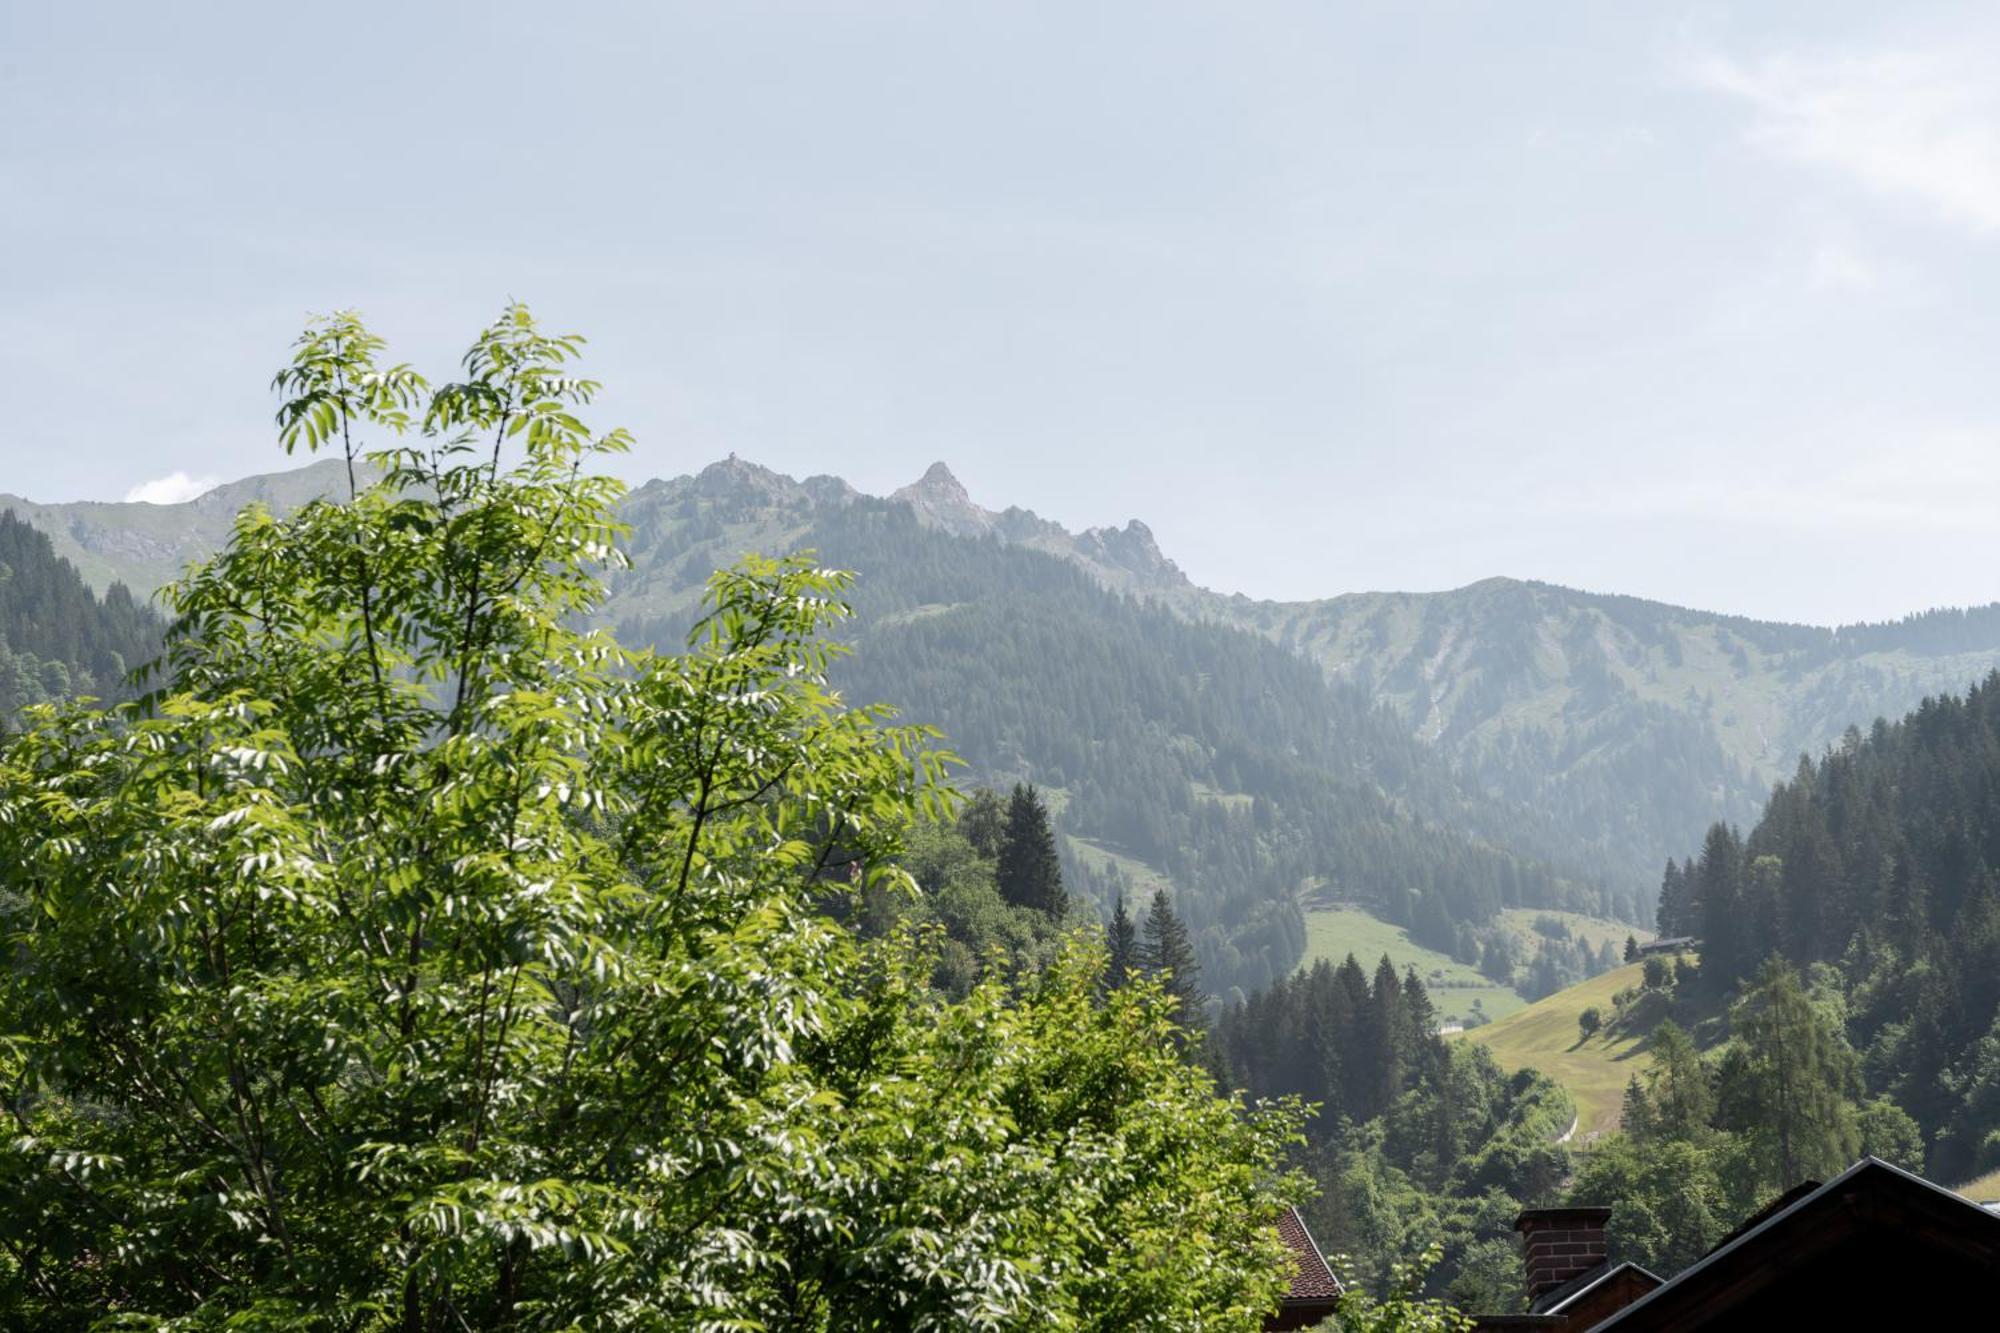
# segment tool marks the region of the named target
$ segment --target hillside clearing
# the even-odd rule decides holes
[[[1142,917],[1155,890],[1166,889],[1173,897],[1174,887],[1168,877],[1147,863],[1086,838],[1066,834],[1069,848],[1079,861],[1094,873],[1106,873],[1116,869],[1127,887],[1127,906],[1135,919]],[[1059,814],[1059,806],[1051,794],[1061,789],[1040,789],[1053,814]],[[1060,791],[1061,799],[1066,805],[1068,792]]]
[[[1521,1010],[1527,1002],[1510,987],[1495,985],[1476,971],[1445,954],[1409,939],[1408,932],[1354,906],[1308,908],[1306,912],[1307,942],[1302,968],[1323,958],[1337,966],[1351,952],[1371,974],[1379,959],[1386,954],[1399,973],[1413,966],[1427,987],[1442,1022],[1462,1022],[1476,1012],[1494,1020]]]
[[[1512,908],[1500,912],[1500,922],[1523,946],[1532,947],[1544,937],[1533,928],[1537,918],[1551,918],[1562,923],[1573,938],[1585,941],[1595,950],[1608,943],[1620,951],[1628,936],[1644,944],[1655,937],[1654,931],[1628,923],[1576,912],[1541,908]]]
[[[1976,1202],[1989,1202],[2000,1201],[2000,1168],[1956,1188],[1956,1192]]]
[[[1587,1144],[1593,1136],[1618,1129],[1624,1091],[1630,1079],[1651,1067],[1650,1032],[1600,1034],[1581,1040],[1578,1019],[1585,1009],[1597,1006],[1609,1020],[1616,992],[1640,984],[1643,965],[1634,962],[1551,995],[1495,1023],[1467,1032],[1464,1038],[1486,1045],[1504,1068],[1536,1068],[1567,1088],[1578,1107],[1580,1142]]]

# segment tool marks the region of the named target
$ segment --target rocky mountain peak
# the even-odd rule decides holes
[[[1148,525],[1137,519],[1131,519],[1124,528],[1102,527],[1088,529],[1076,537],[1077,552],[1085,558],[1138,576],[1140,589],[1157,590],[1187,584],[1186,576],[1173,561],[1164,555]]]
[[[933,463],[918,481],[895,491],[888,498],[910,504],[921,520],[959,536],[982,535],[994,529],[995,515],[974,503],[968,492],[943,461]]]
[[[727,458],[708,465],[694,479],[694,489],[698,494],[715,499],[758,501],[780,500],[799,490],[799,484],[791,478],[731,453]]]

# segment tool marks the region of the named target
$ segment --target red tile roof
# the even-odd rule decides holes
[[[1289,1208],[1278,1219],[1279,1233],[1292,1253],[1294,1263],[1291,1284],[1285,1298],[1289,1301],[1323,1301],[1337,1298],[1343,1289],[1325,1261],[1297,1209]]]

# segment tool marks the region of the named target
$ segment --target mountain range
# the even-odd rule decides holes
[[[1440,593],[1349,593],[1309,602],[1269,602],[1199,588],[1164,554],[1143,522],[1072,532],[1027,510],[982,508],[941,463],[887,498],[864,495],[834,476],[792,479],[733,456],[692,475],[641,484],[624,501],[632,567],[614,577],[604,615],[630,640],[673,643],[691,621],[707,574],[745,552],[816,548],[825,560],[858,570],[856,645],[842,684],[944,727],[980,782],[1035,781],[1051,791],[1072,873],[1096,899],[1167,884],[1184,904],[1212,985],[1254,987],[1292,968],[1303,950],[1302,902],[1357,902],[1462,956],[1501,907],[1546,906],[1647,918],[1660,867],[1716,820],[1751,822],[1773,781],[1853,727],[1907,711],[1929,694],[1961,690],[2000,663],[2000,605],[1838,629],[1755,621],[1500,577]],[[339,465],[322,463],[227,484],[185,504],[37,503],[0,495],[99,591],[120,582],[143,596],[225,541],[236,510],[253,499],[281,511],[346,488]]]

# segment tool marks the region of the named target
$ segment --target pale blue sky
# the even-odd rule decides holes
[[[0,0],[0,488],[46,499],[116,498],[163,476],[227,477],[278,467],[265,383],[306,311],[356,305],[409,356],[438,371],[508,295],[593,338],[606,421],[638,431],[631,478],[689,471],[731,450],[794,474],[829,471],[881,492],[944,457],[984,504],[1024,504],[1075,527],[1142,517],[1199,582],[1270,597],[1445,586],[1503,573],[1769,616],[1834,621],[2000,597],[2000,13],[1985,5],[1266,4],[116,5]]]

